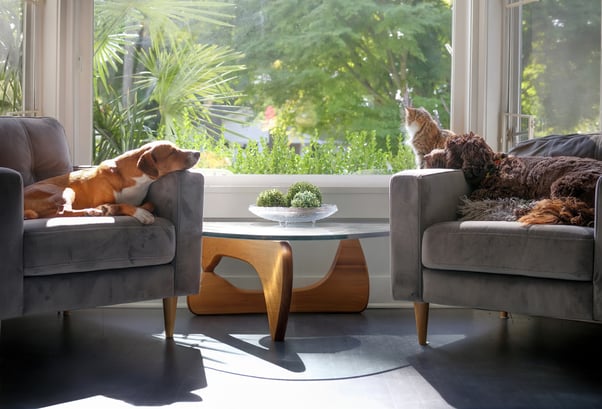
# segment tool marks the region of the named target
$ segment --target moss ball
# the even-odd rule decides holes
[[[305,190],[307,191],[302,191],[296,194],[291,201],[291,207],[310,208],[314,207],[318,207],[321,205],[320,201],[316,195],[313,192]]]
[[[288,202],[287,198],[282,192],[277,189],[271,189],[260,192],[256,201],[256,205],[262,207],[288,207]]]
[[[315,185],[304,181],[299,181],[301,182],[296,182],[291,185],[288,190],[287,195],[287,199],[291,206],[296,207],[317,207],[321,206],[322,202],[322,196],[319,188]],[[294,206],[292,203],[293,198],[299,193],[305,191],[312,192],[318,201],[318,206]]]

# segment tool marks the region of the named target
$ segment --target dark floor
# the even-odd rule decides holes
[[[122,408],[145,407],[196,408],[352,408],[372,409],[377,408],[602,408],[602,325],[516,316],[508,320],[498,320],[497,313],[457,309],[432,309],[429,347],[419,347],[416,342],[412,309],[368,310],[361,314],[294,314],[290,317],[286,342],[273,344],[269,338],[266,317],[261,315],[198,317],[179,309],[175,340],[166,342],[162,335],[162,312],[154,309],[112,309],[77,311],[66,317],[53,314],[2,321],[0,341],[0,408]]]

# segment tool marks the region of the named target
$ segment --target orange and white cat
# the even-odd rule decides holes
[[[435,149],[444,148],[444,144],[447,137],[456,135],[452,131],[443,129],[439,126],[437,122],[424,107],[416,108],[405,106],[405,123],[406,129],[409,135],[407,142],[413,149],[417,168],[424,168],[424,156]]]

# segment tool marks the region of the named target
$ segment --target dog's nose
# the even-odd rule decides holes
[[[189,157],[190,166],[192,166],[198,162],[200,157],[200,152],[198,151],[189,151],[190,156]]]

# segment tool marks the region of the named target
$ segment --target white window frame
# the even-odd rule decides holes
[[[523,115],[521,109],[521,78],[520,74],[522,70],[520,58],[522,39],[521,25],[522,21],[522,6],[540,1],[538,0],[505,0],[504,9],[504,21],[503,25],[506,29],[503,34],[503,63],[502,82],[504,86],[502,98],[503,104],[501,113],[507,117],[502,119],[500,134],[502,139],[500,150],[505,150],[517,142],[511,139],[516,133],[527,134],[529,139],[534,136],[535,122],[535,117],[531,115]],[[602,108],[602,69],[599,72],[601,76],[600,105]],[[599,123],[602,124],[602,109],[600,109]],[[602,54],[601,54],[600,68],[602,68]],[[521,120],[526,123],[521,124]]]
[[[501,146],[501,118],[503,94],[502,89],[502,80],[503,40],[505,12],[504,13],[505,0],[454,0],[453,7],[452,44],[453,49],[451,91],[451,121],[450,128],[457,133],[474,132],[483,136],[492,147],[499,150]]]
[[[24,108],[25,112],[34,112],[38,115],[56,117],[64,126],[73,163],[79,165],[92,163],[92,104],[93,100],[92,79],[93,35],[93,0],[45,0],[41,1],[25,2],[25,27]]]

